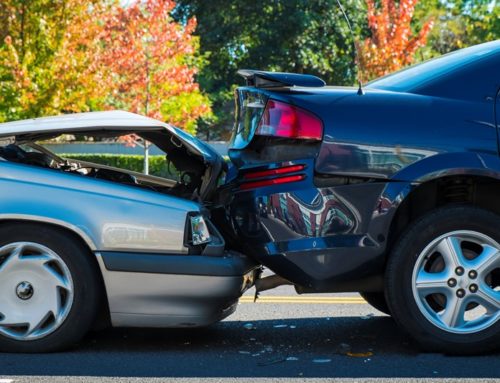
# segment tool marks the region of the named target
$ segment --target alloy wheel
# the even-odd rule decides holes
[[[420,311],[432,324],[448,332],[462,334],[478,332],[490,327],[500,319],[500,245],[489,237],[479,232],[462,230],[450,232],[440,236],[434,240],[419,254],[413,270],[412,282],[413,296]]]

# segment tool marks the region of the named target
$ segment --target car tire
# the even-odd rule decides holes
[[[83,337],[93,323],[100,303],[101,285],[96,263],[88,249],[71,234],[49,225],[25,223],[10,223],[0,225],[0,285],[2,292],[0,299],[0,351],[29,353],[50,352],[61,350],[73,345]]]
[[[359,293],[363,299],[365,299],[369,305],[370,305],[377,310],[381,312],[390,316],[391,314],[388,306],[387,303],[384,292],[361,292],[363,293]]]
[[[500,248],[500,217],[492,212],[469,206],[451,206],[435,210],[425,215],[410,225],[396,243],[389,257],[386,272],[386,298],[393,317],[400,327],[419,343],[426,350],[452,354],[469,355],[487,352],[498,348],[500,344]]]

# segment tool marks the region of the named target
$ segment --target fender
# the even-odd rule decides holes
[[[56,224],[71,229],[87,242],[93,251],[124,251],[137,252],[144,251],[162,253],[184,254],[189,251],[184,245],[184,230],[187,214],[200,211],[200,205],[190,201],[134,187],[67,173],[15,163],[0,162],[0,219],[31,219],[36,221]]]
[[[500,179],[500,159],[497,154],[466,152],[460,152],[456,153],[444,153],[425,158],[406,167],[395,174],[390,180],[397,181],[419,183],[427,182],[442,177],[454,175],[466,175],[483,176]]]
[[[11,220],[32,222],[41,223],[46,223],[64,228],[73,232],[85,242],[91,251],[95,251],[97,248],[95,243],[86,232],[84,228],[80,228],[68,222],[44,216],[31,215],[27,214],[0,214],[0,223],[4,221]]]
[[[378,238],[385,240],[388,236],[392,221],[398,209],[415,188],[424,183],[448,176],[460,175],[477,176],[487,177],[496,180],[500,180],[500,157],[486,153],[460,152],[458,153],[445,153],[426,158],[422,160],[412,164],[395,174],[393,178],[385,186],[378,200],[372,215],[372,219],[369,229],[369,233],[372,238]]]

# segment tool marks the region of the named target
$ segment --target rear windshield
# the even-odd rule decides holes
[[[500,41],[494,41],[489,43],[478,45],[468,48],[459,50],[427,61],[377,79],[367,84],[367,88],[373,88],[392,91],[407,92],[415,89],[434,80],[468,66],[493,56],[500,54]]]

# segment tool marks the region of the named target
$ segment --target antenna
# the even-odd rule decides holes
[[[358,95],[364,95],[364,91],[362,87],[362,82],[360,78],[359,67],[359,54],[358,49],[355,38],[354,33],[352,29],[350,21],[340,1],[341,0],[336,0],[337,3],[347,23],[351,36],[353,42],[355,57],[358,67],[357,79],[358,81]]]

